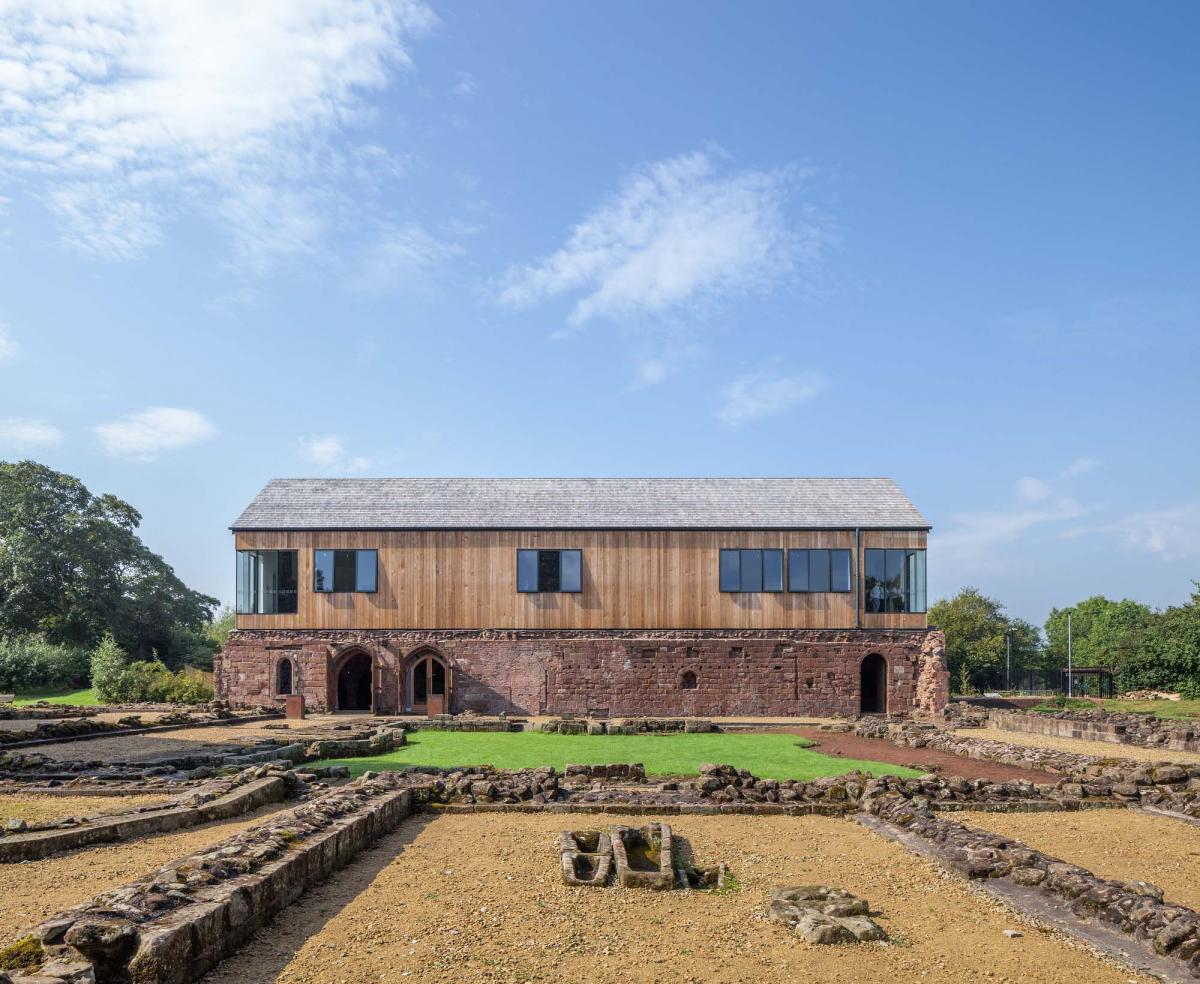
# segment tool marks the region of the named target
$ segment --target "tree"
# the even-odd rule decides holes
[[[1128,599],[1114,601],[1098,595],[1089,598],[1069,608],[1051,610],[1044,626],[1047,639],[1046,653],[1056,666],[1067,666],[1067,615],[1071,614],[1071,656],[1073,665],[1118,667],[1140,649],[1155,615],[1150,607]]]
[[[142,517],[131,505],[111,495],[94,496],[78,479],[29,460],[15,463],[0,462],[0,635],[43,634],[50,642],[91,648],[109,631],[124,650],[138,656],[170,653],[173,634],[182,629],[203,630],[218,601],[186,587],[166,562],[142,543],[136,531]]]
[[[1000,685],[1005,665],[1008,633],[1012,633],[1013,666],[1028,665],[1037,658],[1040,651],[1040,636],[1037,628],[1022,619],[1009,617],[1000,602],[985,596],[976,588],[966,586],[951,598],[938,601],[929,608],[929,623],[944,631],[952,685],[961,690],[965,681],[973,688],[985,685]]]
[[[1138,645],[1129,651],[1118,665],[1118,679],[1121,690],[1144,689],[1175,691],[1187,698],[1200,698],[1200,582],[1193,582],[1193,592],[1189,601],[1183,605],[1170,607],[1154,615],[1140,637]]]
[[[123,699],[122,691],[122,679],[128,664],[128,660],[111,633],[106,632],[92,654],[90,667],[92,684],[101,702],[113,702]]]

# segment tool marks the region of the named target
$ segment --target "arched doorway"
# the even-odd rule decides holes
[[[886,714],[887,704],[887,685],[886,681],[887,665],[885,660],[880,654],[870,654],[863,659],[860,668],[860,714]]]
[[[367,653],[360,651],[349,656],[342,662],[337,675],[337,711],[370,711],[372,707],[372,659]]]
[[[412,713],[432,715],[446,712],[449,708],[450,674],[446,664],[437,654],[427,651],[418,654],[411,660],[406,676],[406,706]]]

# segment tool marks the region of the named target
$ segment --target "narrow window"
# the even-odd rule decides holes
[[[522,549],[517,551],[517,587],[519,592],[558,592],[577,593],[582,590],[582,551],[577,549],[567,550],[540,550]]]
[[[281,695],[291,695],[293,691],[293,673],[292,664],[289,659],[285,658],[279,661],[278,666],[277,694]]]
[[[721,549],[720,554],[720,592],[737,592],[741,590],[740,566],[740,551],[733,549]]]
[[[809,571],[808,550],[793,549],[788,552],[788,575],[789,591],[794,592],[809,592]]]
[[[377,551],[373,549],[365,550],[322,550],[313,551],[313,591],[321,593],[375,592],[377,585]]]
[[[849,592],[851,588],[851,570],[850,563],[851,551],[840,549],[830,551],[831,563],[831,590],[835,592]]]
[[[828,550],[809,550],[809,591],[814,592],[826,593],[830,591],[830,559]]]
[[[762,588],[762,551],[755,549],[742,549],[740,553],[741,577],[741,592],[760,592]]]
[[[687,671],[682,674],[681,681],[681,689],[689,690],[693,690],[697,688],[697,675],[691,671]]]
[[[762,550],[763,578],[763,590],[769,592],[783,592],[783,550]]]
[[[236,600],[238,614],[295,614],[297,610],[298,578],[297,552],[285,550],[260,550],[256,551],[238,551],[236,571]]]

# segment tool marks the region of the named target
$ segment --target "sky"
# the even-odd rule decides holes
[[[331,475],[597,476],[786,475],[893,476],[931,522],[930,598],[973,584],[1030,621],[1097,592],[1162,606],[1184,602],[1200,572],[1200,160],[1199,6],[1193,3],[597,3],[344,0],[0,0],[0,460],[38,459],[140,509],[143,537],[195,588],[231,601],[234,564],[229,524],[270,477]]]

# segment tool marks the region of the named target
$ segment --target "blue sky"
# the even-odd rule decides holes
[[[1200,73],[1194,54],[1200,11],[1194,4],[959,4],[409,3],[279,0],[256,3],[0,1],[0,458],[35,457],[127,499],[144,512],[144,536],[194,586],[229,600],[234,566],[227,526],[267,478],[283,475],[892,475],[932,521],[931,597],[973,583],[1039,624],[1048,609],[1099,592],[1163,605],[1184,600],[1200,570],[1198,170]]]

